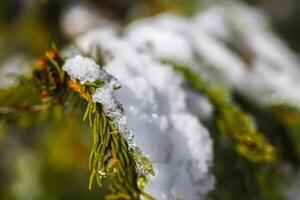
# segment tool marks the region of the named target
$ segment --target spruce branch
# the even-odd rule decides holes
[[[289,127],[294,126],[300,125],[300,113],[299,109],[293,106],[286,104],[280,104],[271,107],[271,110],[279,121],[284,125]]]
[[[173,66],[175,70],[183,75],[186,79],[188,83],[194,90],[202,93],[207,96],[210,101],[214,106],[215,110],[215,118],[218,129],[219,132],[229,136],[235,141],[235,148],[238,154],[247,159],[254,162],[271,162],[275,161],[276,157],[275,151],[272,145],[269,144],[263,135],[263,134],[256,130],[255,126],[251,120],[250,116],[242,111],[227,99],[225,94],[218,88],[211,86],[207,83],[198,75],[191,70],[184,66],[168,62],[166,62]]]
[[[6,114],[19,112],[30,111],[39,111],[47,109],[47,106],[42,104],[40,105],[35,105],[25,106],[27,105],[20,106],[4,107],[0,107],[0,114]]]
[[[54,112],[51,112],[46,104],[41,104],[40,99],[40,94],[37,88],[36,89],[36,84],[32,77],[28,77],[24,75],[17,78],[16,84],[14,84],[0,90],[0,118],[6,122],[15,125],[13,126],[17,125],[23,128],[39,123],[43,121],[48,117],[53,116]]]
[[[102,104],[93,102],[91,96],[95,92],[97,88],[102,87],[106,82],[102,80],[98,80],[94,82],[90,82],[80,83],[79,80],[73,80],[68,74],[63,71],[62,67],[65,61],[59,54],[55,47],[53,49],[47,52],[45,57],[38,61],[39,69],[35,70],[34,74],[41,90],[43,102],[47,104],[66,104],[65,100],[70,93],[70,90],[74,92],[86,102],[87,106],[83,116],[83,121],[88,121],[89,125],[93,132],[93,146],[90,155],[89,164],[89,168],[91,172],[89,184],[89,190],[95,181],[101,188],[103,179],[109,178],[112,181],[109,187],[111,194],[106,196],[106,199],[140,199],[141,194],[147,199],[153,199],[143,191],[143,187],[146,181],[146,175],[138,172],[138,167],[142,167],[146,171],[152,173],[152,166],[146,157],[139,151],[129,148],[127,141],[118,129],[115,120],[105,114]]]

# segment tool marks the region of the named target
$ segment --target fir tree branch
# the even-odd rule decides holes
[[[138,173],[137,166],[142,164],[143,168],[151,173],[153,169],[147,158],[129,148],[127,142],[124,137],[117,128],[115,121],[106,115],[101,104],[92,101],[91,96],[97,88],[104,84],[104,81],[88,82],[82,84],[77,80],[72,80],[62,69],[62,65],[64,64],[64,60],[54,48],[47,52],[45,58],[41,59],[38,63],[39,68],[34,73],[42,93],[47,93],[45,103],[49,104],[64,103],[64,98],[72,90],[87,103],[86,111],[83,116],[83,121],[88,121],[93,133],[93,147],[91,151],[89,162],[89,168],[91,172],[89,186],[90,190],[95,180],[100,188],[102,185],[102,180],[108,178],[112,181],[109,187],[111,194],[106,196],[107,199],[140,199],[141,194],[146,199],[152,199],[152,197],[142,191],[146,181],[145,175]]]
[[[252,122],[250,116],[243,112],[228,100],[223,92],[219,89],[210,85],[200,78],[201,77],[184,66],[178,65],[171,62],[171,64],[177,72],[181,73],[186,79],[188,83],[194,90],[202,93],[207,96],[210,101],[214,106],[215,110],[215,118],[219,132],[227,135],[231,137],[235,142],[235,148],[238,154],[251,161],[256,162],[271,162],[275,161],[276,157],[274,147],[268,143],[262,133],[258,132]]]
[[[271,110],[277,118],[283,125],[288,126],[300,125],[300,113],[299,109],[290,105],[286,104],[282,104],[274,106],[273,107],[272,105]]]
[[[6,114],[19,112],[30,111],[39,111],[47,109],[47,105],[42,104],[40,105],[34,105],[26,106],[26,105],[11,107],[0,107],[0,114]]]

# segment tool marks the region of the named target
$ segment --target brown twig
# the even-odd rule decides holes
[[[39,111],[47,109],[47,105],[46,105],[40,104],[42,105],[37,105],[27,106],[27,105],[11,107],[0,107],[0,114],[5,114],[14,113],[22,111]]]

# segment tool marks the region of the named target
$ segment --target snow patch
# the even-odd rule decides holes
[[[113,91],[99,89],[93,96],[94,101],[101,102],[108,105],[103,107],[117,109],[109,104],[112,100],[112,95],[119,101],[126,112],[125,115],[126,126],[131,134],[133,133],[138,145],[148,157],[154,168],[155,176],[149,178],[149,182],[144,190],[158,199],[201,199],[205,198],[206,194],[214,188],[214,177],[209,171],[212,160],[212,141],[207,130],[200,122],[197,116],[191,113],[190,109],[193,109],[187,103],[188,96],[192,91],[187,92],[183,78],[173,70],[171,66],[161,63],[156,52],[143,49],[143,47],[134,44],[126,38],[118,37],[116,33],[107,35],[111,30],[100,29],[87,34],[78,39],[78,44],[86,50],[89,50],[91,45],[99,45],[104,53],[106,59],[106,63],[103,67],[107,72],[117,78],[121,85],[121,89]],[[189,101],[198,100],[204,97],[200,95],[196,94],[189,97]],[[209,104],[198,104],[198,112],[200,107],[209,105]],[[208,110],[206,107],[201,110]]]

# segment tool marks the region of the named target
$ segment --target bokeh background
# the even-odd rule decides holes
[[[105,190],[95,189],[88,191],[88,181],[89,173],[87,166],[91,140],[89,129],[79,122],[81,111],[69,111],[67,119],[60,108],[56,108],[52,113],[35,113],[28,114],[24,113],[6,116],[0,115],[0,199],[24,200],[43,199],[47,200],[62,199],[66,200],[83,199],[100,199]],[[15,65],[21,65],[25,59],[41,56],[49,48],[52,41],[61,48],[72,42],[76,36],[91,29],[108,23],[125,25],[135,19],[167,11],[175,12],[185,15],[190,15],[211,5],[218,4],[222,0],[106,0],[0,0],[0,67],[8,63]],[[300,53],[300,0],[245,0],[244,2],[261,10],[270,21],[273,29],[296,53]],[[8,83],[0,73],[0,87]],[[22,94],[16,92],[16,98],[22,98]]]

